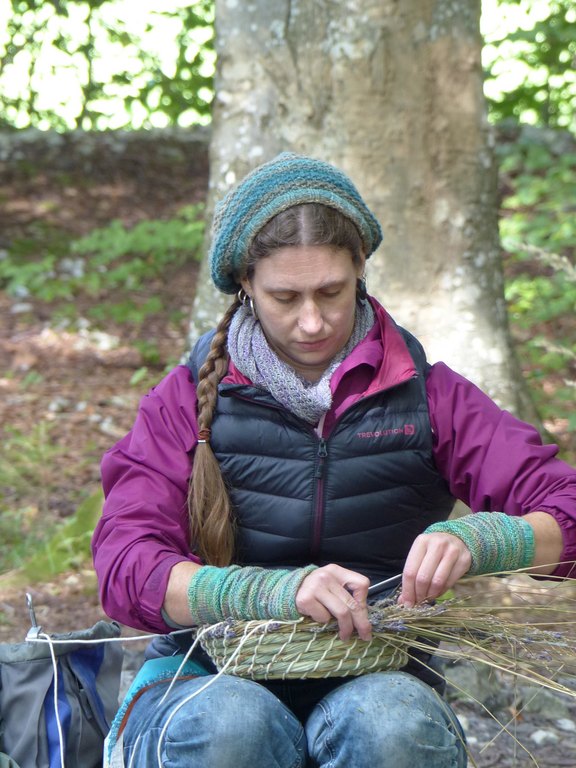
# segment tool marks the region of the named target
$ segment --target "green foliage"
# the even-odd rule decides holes
[[[182,4],[178,2],[161,3],[155,10],[142,9],[137,16],[117,0],[85,0],[79,3],[68,0],[11,0],[6,21],[0,19],[0,126],[21,128],[32,126],[63,131],[72,129],[143,128],[178,124],[186,125],[209,121],[213,87],[214,56],[213,45],[213,1],[203,0]]]
[[[550,127],[562,127],[574,131],[576,123],[576,36],[574,32],[576,25],[576,10],[573,0],[550,0],[546,7],[546,14],[541,17],[532,15],[532,21],[525,26],[519,26],[504,37],[490,41],[491,55],[487,75],[488,90],[497,78],[501,77],[505,84],[500,94],[489,99],[492,118],[496,122],[509,118]],[[535,11],[531,0],[499,0],[500,7],[515,5],[518,11],[528,13]]]
[[[576,184],[576,150],[569,152],[555,151],[545,144],[532,141],[524,141],[502,148],[505,153],[501,160],[500,172],[503,183],[511,189],[502,204],[503,218],[501,233],[505,241],[525,242],[529,245],[552,251],[567,251],[572,255],[576,254],[576,220],[575,216]]]
[[[102,491],[98,491],[82,502],[74,514],[58,527],[50,539],[41,545],[33,557],[29,558],[22,564],[22,568],[28,577],[34,580],[44,579],[70,569],[77,568],[90,559],[90,545],[92,534],[101,514],[103,499]]]
[[[214,88],[214,0],[168,1],[151,10],[144,5],[137,16],[120,0],[49,0],[2,0],[8,9],[3,31],[0,17],[0,126],[21,128],[31,126],[62,131],[73,129],[146,128],[209,122]],[[576,38],[574,31],[576,16],[573,0],[550,0],[537,6],[546,10],[536,15],[532,0],[497,0],[501,9],[513,7],[527,16],[505,35],[489,40],[486,73],[488,89],[497,82],[498,95],[490,95],[491,115],[496,122],[507,118],[572,129],[576,122]]]
[[[73,298],[83,294],[96,300],[88,314],[97,323],[107,320],[139,326],[149,316],[163,310],[160,300],[157,296],[145,297],[145,290],[152,280],[161,278],[168,269],[177,268],[191,258],[199,259],[204,235],[203,206],[196,205],[183,208],[175,219],[142,221],[130,229],[117,220],[103,228],[95,230],[85,237],[72,242],[54,238],[58,248],[50,240],[40,243],[33,238],[15,239],[0,260],[0,287],[12,295],[24,297],[29,296],[50,303],[60,300],[69,300],[64,308],[69,314],[76,312]],[[109,301],[108,295],[117,293],[120,297],[118,301]],[[147,362],[152,362],[152,356],[147,356]]]
[[[6,427],[0,454],[0,540],[3,544],[0,548],[0,571],[15,567],[30,549],[39,546],[46,533],[46,525],[40,521],[47,517],[51,477],[50,466],[56,457],[62,453],[62,449],[52,443],[50,436],[52,424],[45,421],[38,423],[30,434],[25,434],[10,426]],[[38,489],[35,505],[23,507],[19,506],[18,499],[29,493],[31,487]]]
[[[0,539],[3,545],[0,549],[0,573],[19,567],[23,562],[28,553],[35,550],[42,542],[42,537],[45,527],[37,524],[38,512],[37,507],[10,507],[0,500]]]
[[[101,491],[81,503],[74,515],[61,524],[48,526],[46,521],[50,519],[48,504],[55,476],[53,468],[56,459],[63,454],[64,449],[53,442],[52,437],[53,422],[40,421],[28,435],[10,426],[6,427],[0,455],[0,572],[22,567],[30,577],[41,578],[75,567],[88,558],[90,537],[100,513],[102,500]],[[21,498],[30,498],[30,488],[36,489],[35,503],[22,506]]]
[[[576,415],[573,404],[576,397],[576,341],[574,337],[572,320],[576,314],[576,230],[574,202],[576,198],[576,151],[560,153],[541,143],[521,142],[507,147],[501,165],[503,182],[510,193],[504,198],[501,228],[502,242],[507,252],[506,263],[507,271],[506,294],[511,318],[519,344],[522,362],[537,405],[543,418],[552,421],[563,420],[569,431],[576,432]],[[564,320],[569,318],[568,335],[564,329]]]
[[[24,434],[19,430],[9,425],[5,429],[0,456],[0,501],[3,499],[9,501],[23,491],[28,491],[31,485],[38,487],[38,507],[41,511],[45,511],[45,503],[50,489],[49,484],[51,475],[48,469],[50,463],[54,458],[62,453],[62,449],[53,443],[50,435],[53,425],[47,421],[39,421],[30,434]]]
[[[64,522],[48,530],[38,520],[34,514],[30,515],[29,510],[3,511],[0,515],[0,534],[2,541],[11,546],[4,546],[0,552],[0,573],[10,570],[16,569],[32,581],[43,581],[60,573],[80,567],[91,559],[90,546],[92,534],[101,514],[103,495],[101,491],[97,491],[81,503],[74,514]]]
[[[141,285],[143,281],[162,273],[167,265],[182,264],[190,252],[197,252],[202,242],[204,229],[201,206],[187,206],[180,211],[177,218],[168,221],[154,220],[142,221],[129,229],[117,220],[105,227],[96,230],[72,244],[71,253],[89,258],[92,269],[89,281],[85,285],[86,290],[100,291],[102,279],[108,289],[119,287],[129,290]]]

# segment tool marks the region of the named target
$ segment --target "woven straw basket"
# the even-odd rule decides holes
[[[307,618],[294,622],[227,621],[209,628],[202,634],[201,643],[219,671],[225,669],[226,673],[257,680],[280,679],[299,679],[356,676],[370,672],[400,669],[408,662],[407,652],[389,639],[375,634],[371,641],[363,641],[356,636],[347,642],[340,640],[335,623],[321,625]]]

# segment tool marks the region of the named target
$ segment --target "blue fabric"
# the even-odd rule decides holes
[[[99,719],[101,728],[106,732],[108,724],[103,702],[97,689],[96,682],[98,675],[104,659],[105,651],[105,646],[102,644],[79,649],[71,653],[69,657],[69,663],[81,682],[87,696],[89,697],[94,715]]]
[[[467,763],[463,732],[452,710],[431,688],[410,675],[402,673],[379,673],[346,680],[295,681],[282,684],[276,696],[264,685],[232,676],[211,677],[177,683],[164,703],[159,705],[168,683],[147,690],[135,704],[123,734],[125,765],[132,759],[139,768],[158,768],[157,751],[160,732],[174,711],[160,748],[161,764],[173,768],[253,768],[260,765],[269,768],[412,768],[465,768]],[[309,714],[302,713],[299,720],[290,704],[292,698],[309,700]],[[199,691],[209,681],[209,687]]]
[[[107,747],[110,754],[116,742],[120,726],[133,699],[142,689],[166,680],[172,681],[184,658],[184,654],[173,656],[152,658],[146,661],[139,670],[130,687],[112,723],[107,739]],[[207,673],[203,666],[196,661],[189,659],[179,674],[184,677],[195,676],[205,676]]]
[[[48,746],[48,756],[50,768],[65,768],[62,764],[60,752],[60,740],[56,712],[54,706],[54,679],[47,692],[44,707],[46,730]],[[61,663],[58,662],[57,670],[58,676],[58,691],[57,700],[58,714],[62,731],[64,746],[68,741],[68,736],[70,729],[72,711],[66,694],[62,672]]]

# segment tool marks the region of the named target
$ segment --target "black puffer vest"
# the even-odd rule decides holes
[[[229,487],[238,527],[236,563],[278,567],[334,563],[367,575],[373,582],[401,572],[413,539],[434,521],[446,519],[455,502],[434,464],[432,453],[432,434],[425,391],[426,359],[420,343],[407,332],[400,328],[414,361],[417,375],[406,382],[358,401],[341,416],[326,439],[319,438],[311,426],[285,410],[269,393],[252,386],[221,383],[211,442]],[[212,333],[201,338],[192,353],[188,364],[195,378],[209,348]]]

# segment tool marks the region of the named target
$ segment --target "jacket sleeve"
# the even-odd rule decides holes
[[[129,626],[151,632],[167,632],[171,629],[162,619],[161,611],[170,570],[178,562],[187,560],[200,561],[190,552],[187,504],[188,485],[192,467],[192,455],[197,439],[195,387],[186,368],[180,365],[142,399],[132,430],[103,456],[101,469],[105,500],[102,516],[94,532],[92,546],[102,605],[107,615]]]
[[[532,511],[543,511],[552,515],[562,529],[564,544],[562,563],[553,574],[560,576],[573,575],[573,563],[576,559],[576,469],[557,458],[557,445],[544,445],[537,430],[499,407],[477,387],[442,363],[437,363],[431,367],[427,380],[427,394],[434,439],[434,454],[437,467],[448,483],[452,494],[469,506],[472,511],[502,511],[512,515],[522,515]]]

